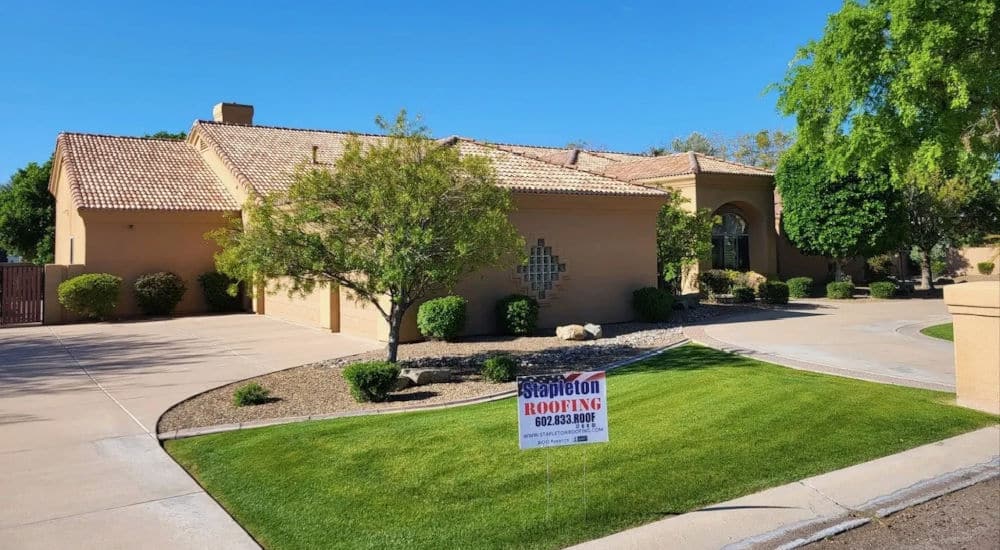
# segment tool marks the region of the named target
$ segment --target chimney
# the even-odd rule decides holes
[[[213,109],[213,117],[214,121],[223,123],[249,126],[253,124],[253,115],[254,109],[252,105],[247,105],[223,102],[215,105]]]

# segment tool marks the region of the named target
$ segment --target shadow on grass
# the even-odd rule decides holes
[[[711,368],[745,368],[754,367],[756,363],[752,360],[728,353],[697,345],[685,345],[662,354],[609,372],[608,376],[616,376],[670,370],[687,371]]]

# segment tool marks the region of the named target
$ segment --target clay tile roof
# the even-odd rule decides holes
[[[667,194],[663,190],[629,183],[607,177],[601,174],[573,167],[566,166],[530,156],[513,147],[473,141],[466,139],[460,143],[462,153],[486,156],[491,159],[501,185],[520,192],[642,196],[659,196]]]
[[[603,171],[606,175],[625,181],[631,182],[666,177],[700,173],[763,176],[772,176],[773,172],[765,169],[733,162],[694,152],[687,152],[640,159],[617,163],[609,166]]]
[[[312,147],[317,146],[318,164],[332,166],[343,152],[345,140],[352,135],[371,142],[385,138],[378,135],[259,126],[244,126],[198,121],[194,130],[206,137],[237,177],[246,182],[258,193],[265,194],[286,189],[291,183],[295,169],[305,161],[311,161]],[[478,142],[455,135],[438,141],[449,146],[459,145],[461,154],[483,155],[492,159],[501,186],[522,192],[621,195],[664,195],[663,191],[615,180],[594,172],[563,166],[562,157],[569,158],[570,150],[551,150],[547,153],[559,152],[561,158],[545,161],[531,157],[511,148]]]
[[[133,210],[238,211],[239,206],[191,145],[181,141],[73,133],[61,133],[57,139],[56,153],[67,168],[70,189],[77,208]]]
[[[371,141],[380,140],[381,136],[332,131],[310,130],[265,126],[250,126],[201,121],[196,121],[193,130],[199,132],[218,153],[234,172],[237,178],[248,183],[256,193],[263,194],[286,190],[291,183],[296,169],[304,163],[312,161],[313,147],[316,147],[317,164],[331,166],[344,151],[344,145],[349,136],[355,135],[364,140]]]

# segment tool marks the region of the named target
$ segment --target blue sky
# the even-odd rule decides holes
[[[46,160],[60,130],[130,135],[187,129],[195,118],[211,118],[211,105],[222,100],[254,104],[256,123],[283,126],[371,131],[376,113],[393,114],[401,107],[423,115],[435,135],[457,134],[494,141],[554,145],[580,139],[615,150],[641,150],[695,130],[731,134],[793,125],[776,112],[774,94],[763,95],[764,87],[782,77],[798,46],[820,35],[827,15],[839,7],[839,0],[637,2],[356,2],[83,2],[3,0],[0,11],[0,182],[26,162]]]

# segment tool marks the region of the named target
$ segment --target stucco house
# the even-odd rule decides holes
[[[570,322],[618,322],[632,320],[630,297],[634,289],[658,284],[654,225],[668,188],[678,189],[698,208],[710,208],[725,220],[715,231],[713,259],[701,268],[723,267],[783,275],[825,274],[826,262],[821,258],[805,258],[784,241],[778,230],[772,172],[690,152],[653,158],[645,155],[492,143],[454,136],[441,141],[467,155],[483,155],[492,159],[500,185],[512,191],[516,209],[510,218],[526,239],[529,265],[480,271],[467,276],[454,291],[469,299],[468,334],[494,332],[493,308],[496,300],[509,293],[529,293],[541,301],[540,326],[549,327]],[[189,289],[177,312],[194,313],[204,309],[196,277],[213,269],[215,245],[203,236],[238,214],[246,199],[286,188],[301,162],[332,167],[350,133],[253,125],[253,106],[224,103],[215,106],[213,121],[196,120],[184,142],[63,132],[57,139],[50,188],[57,210],[55,264],[47,268],[47,288],[82,272],[109,272],[125,278],[126,290],[139,274],[168,269],[184,278]],[[251,307],[258,313],[354,335],[384,339],[388,328],[377,312],[336,287],[320,287],[308,296],[258,292]],[[130,292],[124,291],[118,313],[126,317],[137,312]],[[56,304],[46,304],[46,322],[59,322],[65,315]],[[412,310],[402,330],[404,339],[417,337]],[[381,140],[377,135],[360,135],[363,140]]]

